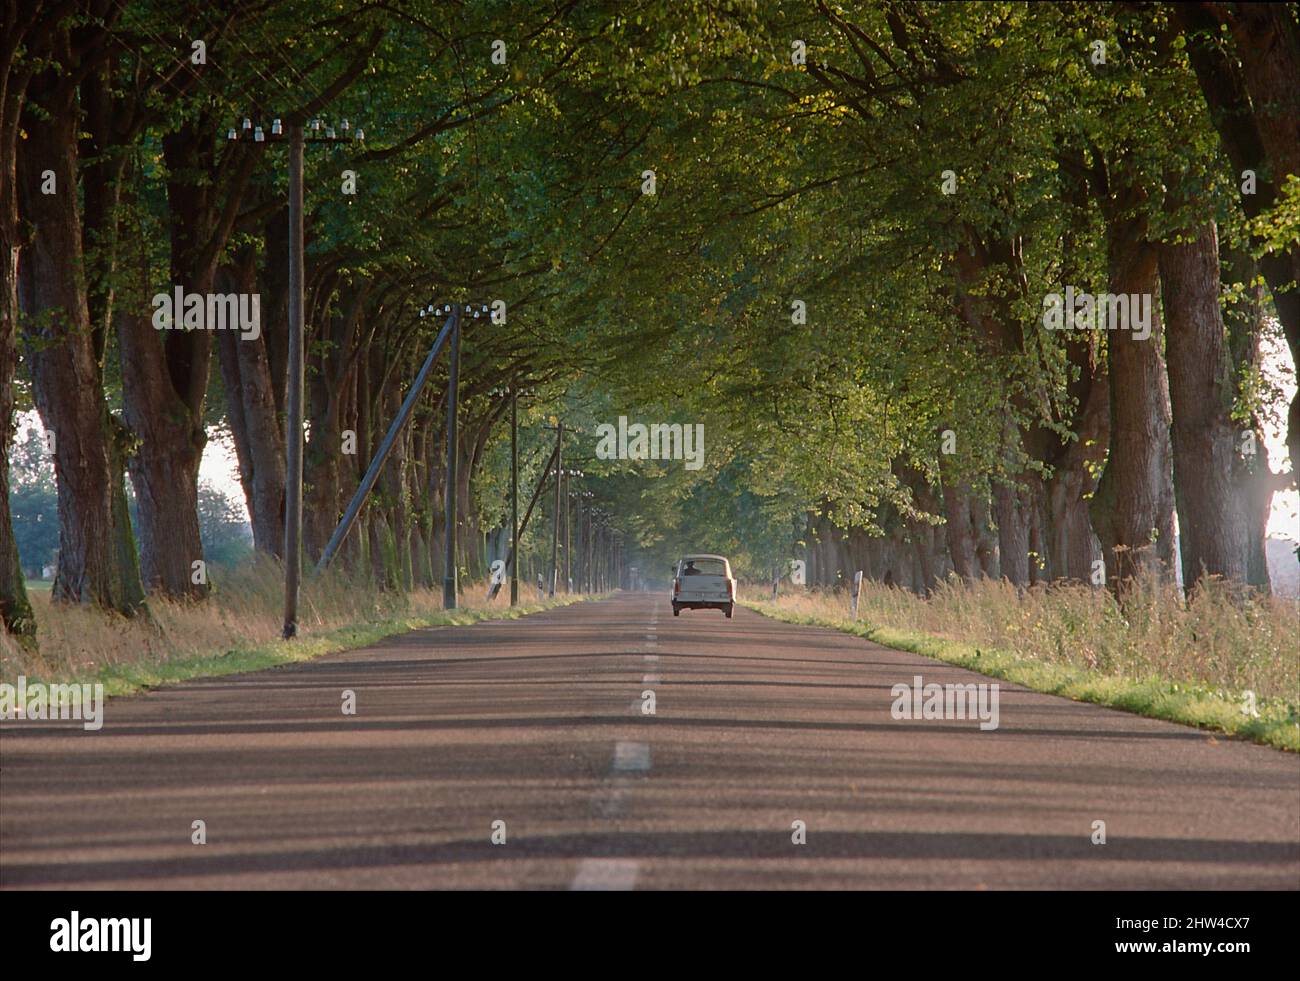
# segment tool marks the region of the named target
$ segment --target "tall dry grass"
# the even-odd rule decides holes
[[[214,569],[212,595],[204,602],[174,602],[151,597],[148,616],[129,619],[86,608],[52,604],[48,591],[31,592],[38,625],[36,653],[24,649],[0,632],[0,681],[13,679],[20,674],[43,678],[84,678],[113,667],[157,664],[194,657],[224,654],[270,644],[280,638],[283,620],[283,567],[275,560],[261,557],[236,569]],[[442,589],[418,588],[405,593],[385,592],[333,569],[323,577],[307,580],[301,592],[299,630],[301,637],[355,625],[379,623],[401,617],[431,616],[442,610]],[[466,582],[461,589],[461,606],[469,611],[485,607],[486,585]],[[508,607],[508,593],[494,600],[493,607]]]
[[[955,579],[940,585],[928,599],[897,587],[863,582],[858,619],[875,626],[930,635],[1085,670],[1099,675],[1140,679],[1152,678],[1237,691],[1251,690],[1261,697],[1300,701],[1300,605],[1294,600],[1242,595],[1228,584],[1211,581],[1197,588],[1185,603],[1176,586],[1151,578],[1139,582],[1121,607],[1106,589],[1065,584],[1020,591],[1002,579],[964,583]],[[847,591],[788,589],[781,594],[777,605],[793,614],[832,619],[849,619],[850,599]],[[753,589],[748,595],[757,599],[765,595]]]

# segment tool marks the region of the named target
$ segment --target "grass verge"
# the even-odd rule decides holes
[[[426,614],[400,616],[338,628],[322,634],[298,638],[292,641],[279,640],[247,647],[233,647],[220,654],[194,656],[154,663],[132,663],[101,668],[95,677],[74,679],[78,681],[102,682],[106,696],[124,695],[190,679],[256,671],[281,665],[308,661],[327,654],[366,647],[387,637],[429,627],[467,625],[486,620],[518,619],[530,614],[579,602],[589,597],[572,596],[512,607],[480,607]]]
[[[1300,752],[1300,705],[1285,698],[1251,697],[1201,683],[1173,681],[1159,677],[1137,678],[1116,674],[1101,674],[1069,664],[1039,659],[1003,649],[978,646],[968,642],[913,630],[905,630],[859,621],[826,609],[807,610],[808,602],[783,605],[781,598],[774,602],[745,600],[744,605],[763,615],[789,623],[823,626],[862,637],[881,645],[941,660],[1038,691],[1234,736],[1292,752]],[[1247,711],[1253,700],[1256,714]]]
[[[459,610],[442,610],[442,589],[379,590],[365,580],[335,570],[304,583],[300,607],[299,636],[292,642],[281,641],[283,572],[278,562],[264,559],[230,570],[217,570],[211,595],[201,603],[150,598],[147,615],[126,618],[90,608],[51,603],[49,590],[32,596],[37,625],[37,644],[24,647],[0,631],[0,682],[13,682],[21,674],[31,683],[103,683],[107,695],[121,695],[187,679],[263,669],[371,644],[385,637],[420,628],[469,624],[487,619],[511,619],[580,600],[579,596],[532,600],[512,609],[504,593],[488,603],[486,583],[463,583]]]

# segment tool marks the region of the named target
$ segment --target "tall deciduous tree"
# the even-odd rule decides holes
[[[104,398],[102,352],[96,350],[90,319],[78,188],[79,82],[103,57],[109,34],[101,27],[75,30],[65,22],[55,28],[48,65],[31,79],[22,123],[26,136],[20,143],[16,161],[20,216],[32,227],[32,241],[19,263],[19,291],[24,333],[38,409],[55,440],[54,458],[59,492],[60,550],[53,595],[56,601],[92,603],[130,615],[140,607],[143,596],[117,464],[124,450],[122,428],[111,417]]]

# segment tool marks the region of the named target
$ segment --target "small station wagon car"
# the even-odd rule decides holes
[[[730,619],[733,615],[736,593],[736,583],[732,577],[728,559],[720,555],[706,554],[685,555],[675,567],[672,589],[672,607],[674,616],[679,616],[682,609],[719,609]]]

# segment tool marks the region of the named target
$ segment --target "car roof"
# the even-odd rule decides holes
[[[716,559],[725,562],[729,561],[725,556],[708,553],[693,553],[682,556],[682,561],[698,559]]]

